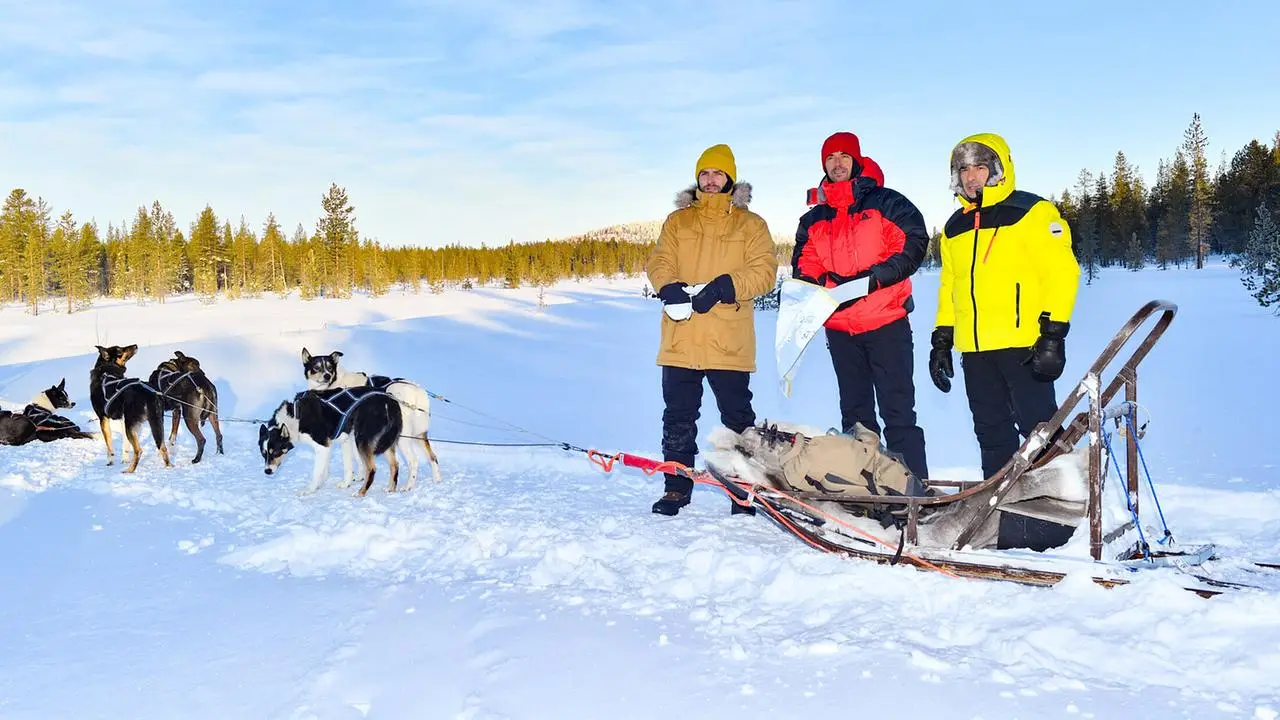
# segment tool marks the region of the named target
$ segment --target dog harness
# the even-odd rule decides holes
[[[381,387],[374,385],[370,377],[370,384],[364,386],[336,388],[328,390],[309,390],[298,395],[295,401],[308,393],[320,400],[323,406],[331,413],[338,416],[338,422],[329,440],[333,440],[342,434],[352,413],[359,404],[371,397],[380,396],[394,397],[382,388],[393,383],[389,382]]]
[[[33,403],[27,405],[21,413],[26,417],[36,426],[37,430],[43,430],[56,431],[73,429],[78,430],[78,426],[72,421],[62,416],[55,414],[50,410],[39,405]]]
[[[192,377],[192,371],[180,372],[175,368],[171,368],[162,363],[158,369],[157,382],[157,389],[160,394],[167,396],[172,389],[184,380]]]
[[[103,375],[101,382],[101,387],[106,399],[104,405],[104,412],[109,412],[111,405],[123,391],[129,387],[136,385],[141,385],[154,392],[156,390],[138,378],[129,378],[121,376],[117,376]]]
[[[392,385],[397,383],[408,382],[405,378],[393,378],[388,376],[378,375],[368,375],[368,386],[379,390],[384,391]]]

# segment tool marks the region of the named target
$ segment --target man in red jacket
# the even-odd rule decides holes
[[[921,481],[928,478],[924,437],[916,419],[915,405],[913,335],[907,314],[914,308],[910,276],[918,269],[927,251],[928,235],[922,214],[904,195],[885,187],[879,167],[861,154],[859,139],[853,133],[839,132],[828,137],[822,146],[823,182],[809,194],[811,209],[800,218],[792,260],[793,276],[829,288],[849,283],[866,283],[866,294],[842,304],[824,325],[839,389],[842,427],[849,432],[856,422],[882,436],[889,451],[900,454],[907,466]],[[883,435],[876,420],[876,403],[884,423]]]

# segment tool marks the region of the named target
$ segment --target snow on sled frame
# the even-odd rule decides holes
[[[1103,547],[1137,526],[1132,519],[1104,534],[1102,504],[1105,471],[1102,431],[1105,420],[1118,420],[1138,405],[1138,368],[1174,319],[1178,307],[1169,301],[1153,300],[1142,306],[1119,330],[1050,418],[1036,427],[1005,466],[984,481],[926,481],[926,488],[955,488],[956,492],[928,496],[840,495],[800,492],[787,493],[739,481],[731,474],[708,463],[706,472],[740,502],[755,502],[770,519],[815,548],[891,564],[902,563],[951,575],[1012,581],[1034,585],[1054,585],[1070,571],[1082,569],[1105,576],[1093,576],[1093,582],[1109,587],[1128,583],[1122,576],[1140,569],[1165,566],[1184,571],[1199,586],[1187,588],[1207,598],[1226,589],[1255,586],[1207,577],[1190,570],[1215,557],[1213,545],[1205,545],[1181,551],[1156,552],[1142,546],[1118,558],[1103,561]],[[1031,551],[965,549],[1008,495],[1028,473],[1073,450],[1088,435],[1087,465],[1089,548],[1093,563],[1081,558],[1064,558]],[[898,516],[905,510],[905,523],[897,551],[825,526],[812,503],[829,502],[868,513],[890,506]],[[932,509],[972,499],[982,504],[948,549],[918,546],[918,524],[923,507]],[[1139,477],[1138,432],[1125,432],[1124,443],[1126,489],[1133,517],[1138,519]],[[1104,374],[1137,331],[1159,312],[1154,324],[1103,388]],[[1266,563],[1247,563],[1249,572],[1269,572],[1280,567]],[[1109,409],[1109,405],[1123,389],[1123,402]],[[851,547],[846,540],[862,541],[868,548]]]

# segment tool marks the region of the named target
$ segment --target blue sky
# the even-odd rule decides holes
[[[1011,143],[1021,188],[1049,196],[1073,184],[1081,168],[1108,169],[1120,149],[1151,179],[1159,157],[1171,157],[1194,111],[1201,112],[1214,164],[1254,137],[1269,142],[1280,125],[1280,19],[1271,3],[1111,2],[1034,3],[872,2],[599,2],[584,0],[393,0],[383,3],[0,0],[0,187],[21,187],[100,225],[131,217],[137,207],[159,199],[185,227],[206,203],[235,225],[242,214],[256,228],[273,211],[288,233],[300,222],[311,232],[330,181],[348,188],[362,234],[393,245],[495,244],[569,235],[611,223],[662,219],[676,191],[692,182],[694,160],[706,146],[725,141],[737,154],[740,179],[755,186],[753,206],[777,233],[793,233],[808,188],[820,180],[820,142],[833,131],[852,130],[886,171],[887,182],[917,203],[930,225],[940,226],[955,206],[947,188],[947,157],[954,142],[975,131],[998,131]]]

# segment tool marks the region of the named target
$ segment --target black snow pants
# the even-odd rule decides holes
[[[665,460],[678,462],[690,467],[694,465],[697,448],[697,421],[700,417],[704,377],[709,383],[718,407],[722,424],[732,431],[740,433],[755,423],[748,372],[728,370],[697,370],[672,366],[663,366],[661,379],[664,403],[662,446]],[[689,494],[693,488],[693,480],[670,473],[665,475],[665,490]]]
[[[1030,364],[1023,364],[1031,348],[1010,348],[961,354],[966,392],[972,416],[975,435],[979,445],[984,478],[989,478],[1005,465],[1039,423],[1050,420],[1058,408],[1053,383],[1035,379]]]
[[[909,319],[904,317],[874,330],[857,334],[826,330],[828,344],[838,385],[842,430],[849,431],[856,422],[881,436],[888,450],[901,455],[909,470],[921,480],[928,478],[924,433],[917,423],[915,404],[913,339]],[[876,404],[884,422],[883,433],[876,419]]]

